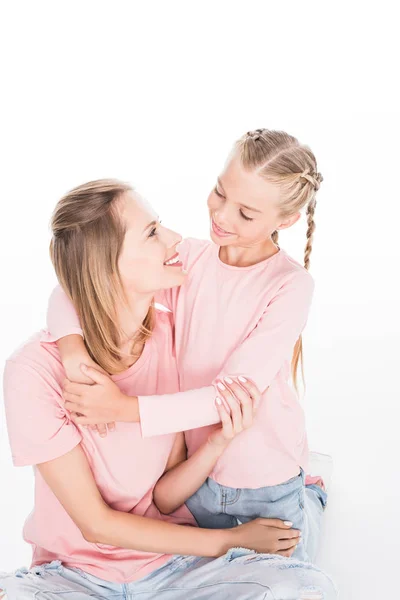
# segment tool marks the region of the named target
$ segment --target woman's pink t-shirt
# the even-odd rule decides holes
[[[48,333],[42,332],[32,338],[12,355],[6,363],[4,379],[4,392],[6,415],[13,460],[16,466],[35,465],[55,459],[67,453],[80,443],[83,447],[98,487],[106,503],[116,510],[182,524],[196,525],[185,506],[169,517],[160,514],[151,499],[154,485],[163,473],[176,435],[170,434],[147,438],[142,437],[139,424],[117,422],[116,431],[103,438],[88,428],[74,426],[64,408],[61,388],[65,375],[57,347]],[[76,567],[106,580],[123,583],[139,579],[164,564],[171,556],[126,549],[87,542],[80,531],[42,478],[35,467],[35,506],[25,524],[24,539],[33,546],[33,566],[60,559],[65,565]],[[131,368],[113,378],[123,392],[131,395],[172,393],[178,390],[177,370],[172,350],[171,315],[157,311],[156,325],[152,338],[146,343],[142,356]]]

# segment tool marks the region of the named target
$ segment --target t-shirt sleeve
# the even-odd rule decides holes
[[[67,453],[80,443],[82,437],[78,429],[68,417],[66,412],[61,403],[60,395],[51,383],[51,376],[44,373],[39,373],[38,368],[11,361],[7,361],[4,372],[4,397],[7,427],[14,466],[36,465],[59,457]]]
[[[60,285],[57,285],[54,289],[50,297],[48,305],[47,316],[48,342],[54,342],[63,337],[73,334],[80,334],[83,338],[83,332],[81,328],[77,313],[71,301]]]
[[[253,381],[262,393],[267,389],[286,361],[291,358],[295,344],[306,324],[314,288],[314,282],[309,274],[303,271],[283,284],[266,308],[259,322],[250,334],[228,358],[222,370],[210,386],[169,395],[149,396],[139,397],[139,404],[141,427],[143,436],[151,436],[186,430],[216,423],[219,419],[214,400],[219,393],[215,381],[226,376],[243,376]]]

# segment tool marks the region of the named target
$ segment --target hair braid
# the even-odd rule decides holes
[[[316,226],[315,227],[314,217],[316,205],[316,201],[315,196],[309,203],[306,210],[308,227],[306,235],[307,237],[307,241],[305,249],[304,260],[304,267],[309,271],[310,257],[312,251],[312,247],[313,237]]]

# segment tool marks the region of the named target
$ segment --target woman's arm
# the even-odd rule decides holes
[[[104,501],[98,489],[83,449],[79,445],[65,455],[37,466],[43,478],[71,518],[80,529],[85,539],[91,543],[104,544],[147,552],[215,557],[225,554],[232,547],[247,547],[259,552],[275,552],[287,556],[292,554],[299,540],[299,532],[291,528],[291,523],[285,523],[276,519],[257,519],[249,523],[231,529],[213,530],[173,524],[112,509]]]
[[[177,525],[111,509],[104,501],[98,489],[86,457],[80,445],[62,457],[37,465],[39,471],[68,514],[79,528],[87,541],[149,552],[172,554],[182,554],[214,557],[223,554],[231,545],[229,531],[199,529],[186,526]]]
[[[169,514],[178,508],[200,488],[210,474],[218,460],[231,441],[237,434],[251,426],[253,418],[254,406],[258,402],[259,396],[258,390],[253,386],[251,396],[243,388],[235,399],[229,391],[221,392],[221,398],[216,399],[216,406],[221,420],[222,426],[211,433],[208,439],[190,458],[186,459],[186,447],[183,433],[178,434],[168,462],[166,472],[157,483],[154,490],[154,502],[162,513]]]
[[[292,530],[290,525],[277,520],[260,519],[233,529],[221,531],[199,530],[113,510],[104,501],[98,489],[81,444],[81,434],[68,418],[62,405],[56,377],[48,377],[53,368],[57,368],[48,357],[31,345],[27,345],[18,355],[7,361],[4,371],[4,398],[8,431],[13,461],[16,466],[35,465],[48,485],[88,541],[147,551],[215,556],[222,554],[230,547],[243,546],[262,552],[291,552],[298,541],[298,532]]]

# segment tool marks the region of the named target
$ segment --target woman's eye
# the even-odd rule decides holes
[[[157,235],[157,229],[154,227],[150,232],[148,236],[149,238],[153,237]]]
[[[223,194],[218,191],[217,186],[216,188],[215,186],[214,191],[216,194],[218,196],[222,198],[224,198]]]
[[[248,217],[243,213],[241,209],[239,211],[241,216],[243,216],[241,217],[247,221],[253,221],[253,218]]]

